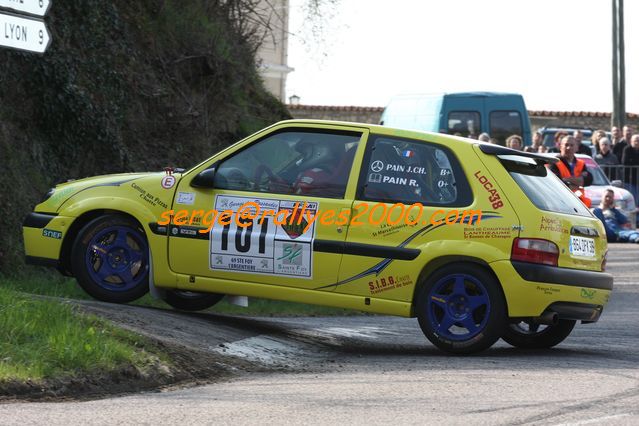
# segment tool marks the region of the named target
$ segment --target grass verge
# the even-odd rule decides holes
[[[250,298],[248,307],[241,307],[228,303],[225,299],[207,311],[223,314],[255,316],[342,316],[363,315],[359,311],[321,306],[254,298]],[[8,288],[16,291],[34,294],[76,299],[91,299],[77,283],[73,278],[65,277],[52,270],[34,270],[36,271],[16,278],[0,277],[0,288]],[[132,303],[134,305],[168,308],[167,304],[148,295]]]
[[[33,299],[7,288],[0,287],[0,379],[0,383],[14,381],[29,381],[38,382],[46,379],[108,372],[116,369],[133,367],[142,373],[152,365],[157,365],[158,361],[166,362],[164,355],[147,351],[149,345],[140,337],[115,327],[97,317],[78,313],[69,305],[53,301]]]

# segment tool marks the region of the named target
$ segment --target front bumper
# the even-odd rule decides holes
[[[26,259],[27,263],[48,266],[58,266],[62,245],[65,237],[74,218],[45,213],[39,213],[31,212],[25,219],[23,223],[23,235]]]

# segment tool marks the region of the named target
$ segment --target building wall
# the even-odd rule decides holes
[[[287,107],[293,118],[308,119],[318,119],[357,122],[372,124],[378,124],[384,107],[331,106],[297,105],[289,105]],[[543,111],[529,111],[532,129],[535,130],[544,126],[549,127],[559,126],[564,127],[581,127],[606,130],[610,128],[611,113],[581,112]],[[627,114],[626,123],[639,129],[639,114]]]
[[[256,55],[259,67],[258,70],[264,82],[266,88],[276,97],[282,102],[286,102],[285,93],[287,74],[294,70],[287,65],[288,55],[288,30],[289,8],[288,0],[261,0],[256,10],[262,21],[268,23],[269,30],[266,34],[262,44],[258,50]]]

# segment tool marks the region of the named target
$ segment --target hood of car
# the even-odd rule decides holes
[[[36,207],[36,211],[45,212],[55,212],[68,200],[72,197],[82,192],[93,188],[106,187],[119,187],[133,181],[148,177],[156,177],[159,182],[166,173],[160,172],[155,172],[153,173],[128,173],[105,175],[90,177],[58,184],[47,193],[44,200]]]

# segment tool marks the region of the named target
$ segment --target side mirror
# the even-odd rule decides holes
[[[611,183],[612,186],[620,188],[623,188],[623,182],[620,180],[613,180]]]
[[[201,172],[192,179],[189,185],[196,188],[214,188],[214,183],[217,166],[219,164],[215,163],[215,164]]]

